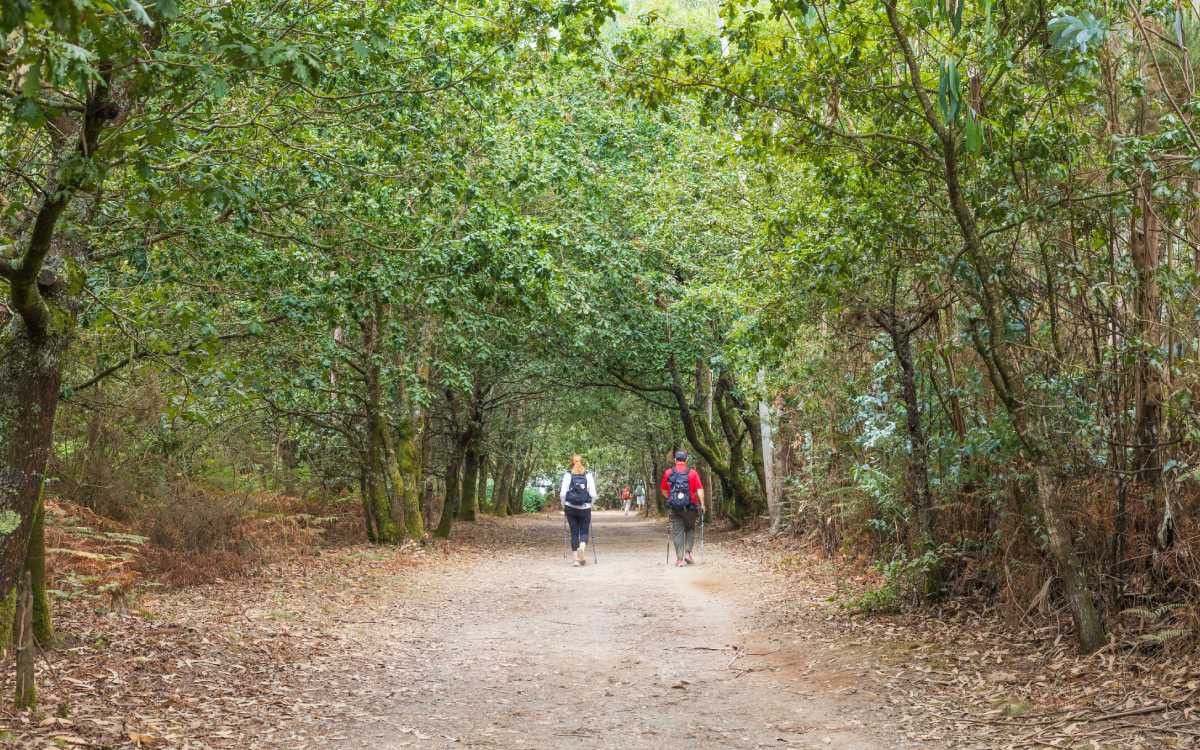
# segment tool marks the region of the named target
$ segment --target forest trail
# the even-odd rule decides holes
[[[393,590],[394,617],[381,611],[378,618],[353,626],[341,636],[370,649],[386,643],[378,672],[363,676],[356,696],[372,695],[371,713],[380,720],[339,726],[325,747],[350,748],[450,747],[557,748],[895,748],[910,746],[890,731],[886,711],[858,692],[853,676],[816,669],[802,642],[778,640],[752,622],[762,580],[748,575],[710,539],[701,564],[685,569],[667,568],[664,524],[608,511],[594,517],[600,563],[573,569],[565,552],[561,514],[546,515],[503,526],[498,531],[523,535],[509,553],[427,571],[418,590]]]

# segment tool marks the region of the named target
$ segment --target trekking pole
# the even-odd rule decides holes
[[[699,554],[701,565],[704,561],[704,541],[705,519],[705,513],[702,509],[700,516],[700,537]]]
[[[671,557],[672,533],[671,523],[669,519],[666,527],[667,549],[667,553],[666,561],[668,565],[670,565]]]
[[[593,527],[590,516],[589,518],[589,539],[592,547],[593,553],[594,564],[598,564],[598,558],[595,533]]]

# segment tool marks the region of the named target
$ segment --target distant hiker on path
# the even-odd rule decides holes
[[[597,491],[593,474],[588,471],[581,455],[575,453],[571,460],[571,468],[563,476],[560,488],[560,500],[570,528],[571,547],[574,553],[574,566],[586,565],[586,547],[589,537],[593,504],[597,498]]]
[[[675,465],[664,473],[660,488],[670,514],[673,539],[676,555],[676,565],[681,567],[695,563],[692,554],[695,537],[696,523],[700,513],[704,512],[704,490],[698,472],[694,469],[690,469],[687,463],[688,454],[681,450],[674,453]]]
[[[643,512],[645,504],[645,487],[640,481],[636,491],[636,501],[639,513]]]
[[[623,504],[624,512],[624,516],[628,517],[630,511],[632,500],[632,494],[629,486],[625,485],[622,491],[621,497]]]

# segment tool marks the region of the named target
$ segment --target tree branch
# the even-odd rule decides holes
[[[257,337],[258,333],[240,332],[199,339],[167,352],[157,352],[140,349],[97,374],[85,382],[64,389],[60,394],[60,400],[65,401],[78,392],[94,387],[107,378],[134,363],[141,360],[159,356],[166,357],[175,357],[198,349],[204,345],[213,341],[222,342]],[[266,322],[269,324],[281,321],[284,318],[276,318]]]

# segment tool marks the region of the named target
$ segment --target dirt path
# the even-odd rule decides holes
[[[564,552],[561,515],[522,521],[521,535],[510,553],[423,571],[418,583],[394,592],[394,600],[338,636],[378,652],[378,658],[346,686],[347,701],[370,706],[373,720],[343,723],[322,746],[342,748],[396,748],[405,747],[588,748],[900,748],[910,746],[892,733],[885,708],[859,690],[856,674],[822,669],[800,639],[783,640],[757,630],[752,616],[762,583],[710,542],[701,565],[685,569],[667,568],[664,526],[615,513],[599,513],[595,520],[600,564],[572,569]]]
[[[63,598],[55,612],[61,644],[37,661],[38,712],[13,711],[0,702],[0,748],[76,747],[109,750],[350,750],[402,748],[855,748],[989,750],[1005,748],[1094,746],[1139,748],[1200,747],[1194,699],[1200,683],[1193,659],[1117,662],[1118,655],[1076,656],[1068,643],[1008,640],[1002,627],[962,605],[914,616],[851,618],[828,601],[862,587],[844,583],[845,570],[802,555],[778,554],[764,534],[710,544],[702,565],[681,569],[665,566],[665,525],[607,514],[597,516],[600,564],[572,569],[564,551],[561,515],[482,520],[457,528],[451,544],[314,548],[267,563],[255,576],[145,592],[120,612],[89,598]],[[12,695],[11,670],[0,670],[0,695]]]

